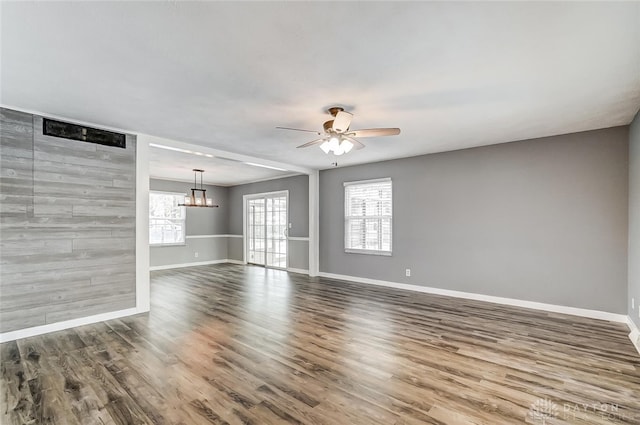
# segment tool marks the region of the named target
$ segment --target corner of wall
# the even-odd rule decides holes
[[[149,187],[150,183],[149,178],[149,142],[144,135],[138,135],[136,142],[136,256],[136,308],[138,312],[146,312],[150,310],[150,281],[149,272],[150,260],[149,237]]]
[[[628,325],[631,331],[629,335],[629,338],[634,346],[640,355],[640,328],[637,327],[633,320],[632,321],[630,317],[628,317]]]
[[[308,272],[309,276],[319,276],[319,238],[320,234],[319,229],[319,193],[320,189],[319,182],[319,170],[315,170],[309,174],[309,227],[308,266]]]
[[[640,328],[640,210],[640,109],[629,126],[629,163],[628,226],[628,285],[627,304],[629,319],[636,329]]]

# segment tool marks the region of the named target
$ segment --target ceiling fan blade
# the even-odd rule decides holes
[[[353,143],[355,149],[358,150],[364,148],[365,146],[363,143],[353,138],[354,137],[343,136],[344,139],[348,140]]]
[[[322,133],[314,130],[298,129],[297,128],[281,127],[277,126],[276,129],[290,130],[295,131],[307,132],[314,133],[318,135],[322,135]]]
[[[389,136],[396,135],[400,134],[400,128],[376,128],[374,129],[366,129],[350,131],[344,135],[354,137],[368,137]]]
[[[332,129],[338,133],[342,133],[346,132],[349,128],[353,115],[347,112],[343,111],[338,111],[333,121]]]
[[[320,138],[322,139],[317,139],[306,143],[299,146],[296,147],[298,148],[304,148],[318,144],[319,144],[325,141],[327,139],[325,138]]]

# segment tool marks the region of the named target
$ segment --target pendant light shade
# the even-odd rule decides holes
[[[204,170],[198,169],[193,169],[194,173],[194,186],[191,190],[191,195],[187,194],[184,199],[184,203],[177,204],[180,206],[193,207],[204,207],[215,208],[220,206],[213,204],[213,199],[206,197],[206,190],[203,186],[203,176]],[[199,172],[200,178],[200,186],[198,189],[197,178]]]

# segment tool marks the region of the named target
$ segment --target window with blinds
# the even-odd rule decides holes
[[[345,252],[383,255],[391,255],[392,249],[392,183],[390,178],[344,183],[345,197]]]

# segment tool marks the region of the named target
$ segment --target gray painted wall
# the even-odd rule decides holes
[[[227,253],[228,238],[189,238],[189,236],[200,235],[223,235],[228,234],[228,188],[209,185],[205,185],[208,197],[213,197],[214,202],[220,208],[186,208],[186,240],[184,246],[170,246],[150,247],[150,266],[152,267],[199,262],[224,260],[228,258]],[[168,192],[185,193],[192,187],[193,183],[180,182],[155,179],[150,179],[150,190],[164,191]]]
[[[576,307],[626,314],[627,282],[628,190],[628,127],[620,127],[504,144],[322,171],[320,175],[320,271],[326,272]],[[393,183],[393,255],[389,257],[344,253],[344,199],[343,182],[391,176]],[[405,268],[412,268],[412,277],[405,277]]]
[[[309,269],[308,241],[300,240],[288,240],[288,268],[292,269],[307,270]],[[227,246],[228,251],[227,253],[228,257],[226,258],[236,261],[244,261],[243,246],[243,238],[229,238]]]
[[[46,136],[42,135],[42,117],[0,108],[0,201],[0,265],[0,332],[6,332],[135,307],[135,211],[136,147],[135,136],[126,136],[127,149],[123,149]]]
[[[288,251],[289,255],[288,260],[288,267],[292,269],[307,270],[309,269],[309,242],[302,240],[288,240]]]
[[[228,259],[228,237],[217,237],[215,238],[187,238],[185,245],[150,247],[150,266],[154,267],[213,261],[220,261]]]
[[[205,185],[208,194],[214,194],[214,201],[221,206],[215,209],[187,208],[187,237],[185,246],[151,247],[150,260],[151,267],[229,259],[243,262],[243,239],[235,237],[215,238],[189,238],[195,235],[243,235],[243,195],[285,190],[289,190],[289,220],[292,225],[289,234],[295,237],[308,237],[308,176],[302,175],[230,187],[222,187]],[[308,266],[308,241],[289,241],[289,267],[306,270]],[[151,190],[185,193],[187,189],[191,187],[189,183],[151,179],[150,184]],[[194,257],[197,251],[199,257]]]
[[[309,179],[307,174],[285,178],[229,187],[229,233],[237,235],[243,235],[243,195],[289,190],[289,221],[291,225],[288,236],[295,237],[308,237],[309,219]],[[308,270],[308,241],[288,240],[288,267],[303,270]],[[228,259],[243,261],[243,238],[229,239],[228,248]]]
[[[640,308],[637,303],[640,303],[640,110],[636,115],[630,127],[629,138],[629,160],[630,164],[629,175],[629,242],[628,271],[629,275],[628,294],[628,314],[640,329]],[[635,298],[635,310],[631,306],[631,298]]]
[[[244,247],[243,242],[243,238],[229,238],[227,246],[228,254],[228,259],[241,262],[244,261],[244,256],[243,251]]]
[[[291,177],[248,184],[229,187],[229,233],[238,235],[243,233],[243,196],[249,194],[263,193],[277,191],[289,190],[289,221],[292,226],[289,231],[289,235],[295,237],[308,237],[309,219],[309,184],[307,175],[300,175]]]
[[[228,224],[227,219],[229,207],[228,198],[228,188],[209,185],[204,185],[208,197],[213,197],[214,204],[220,205],[218,208],[187,208],[186,224],[187,228],[186,235],[199,235],[228,234]],[[189,183],[156,179],[150,179],[150,190],[180,193],[186,194],[193,185],[193,182]]]

